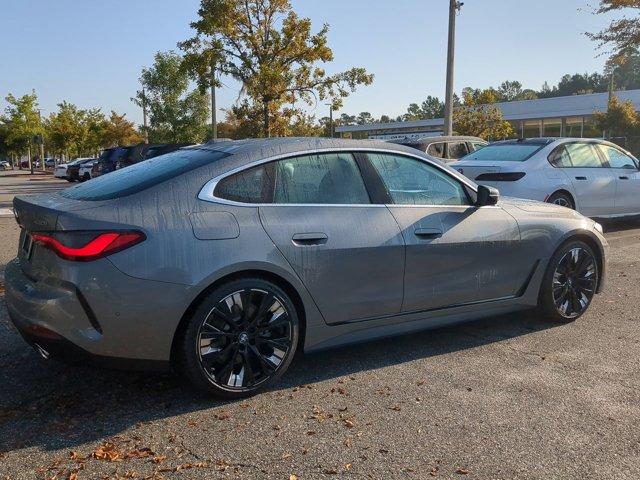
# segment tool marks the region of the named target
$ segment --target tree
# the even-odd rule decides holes
[[[409,105],[405,114],[400,117],[402,121],[410,121],[426,119],[441,118],[444,116],[444,104],[438,97],[428,96],[421,104],[413,103]]]
[[[197,89],[189,90],[190,83],[188,72],[181,68],[183,60],[181,56],[174,52],[156,52],[154,63],[152,67],[143,69],[140,81],[144,88],[144,97],[143,91],[139,91],[133,101],[141,107],[145,104],[149,111],[148,138],[153,143],[198,143],[205,139],[207,128],[209,96]]]
[[[314,101],[330,99],[335,110],[340,107],[343,100],[360,85],[369,85],[373,80],[373,75],[367,73],[364,68],[354,68],[330,76],[317,63],[327,63],[333,60],[333,54],[327,43],[328,26],[324,25],[319,32],[312,34],[310,19],[297,17],[288,0],[201,0],[199,19],[190,25],[196,30],[196,36],[179,44],[185,52],[185,67],[198,76],[201,87],[211,82],[211,76],[206,73],[212,63],[221,74],[230,76],[242,84],[242,94],[246,94],[251,100],[253,108],[261,110],[262,136],[271,136],[275,118],[283,115],[283,106],[287,104],[293,105],[299,100],[311,105]]]
[[[636,15],[612,20],[606,28],[596,33],[587,33],[588,37],[599,44],[599,48],[609,45],[613,48],[613,57],[624,58],[640,46],[640,1],[636,0],[600,0],[599,6],[594,13],[599,14],[608,14],[612,12],[621,11],[635,10]]]
[[[119,115],[115,111],[111,111],[110,117],[104,122],[103,147],[111,147],[121,145],[130,145],[142,142],[143,137],[136,129],[134,123],[125,119],[126,114]]]
[[[77,108],[74,104],[64,101],[58,105],[58,112],[50,114],[47,124],[47,135],[51,149],[55,152],[65,154],[68,159],[81,154],[81,146],[87,133],[85,129],[84,123],[86,112]]]
[[[361,112],[357,117],[356,121],[358,125],[370,124],[375,122],[376,120],[375,119],[370,112]]]
[[[608,104],[608,108],[606,112],[596,112],[595,117],[595,122],[598,128],[607,133],[608,137],[624,137],[636,134],[640,123],[640,119],[631,101],[621,102],[616,96],[612,96]]]
[[[8,105],[5,109],[5,114],[1,119],[5,129],[6,135],[4,141],[8,150],[18,155],[27,154],[31,161],[31,148],[34,138],[38,135],[43,135],[44,131],[38,110],[38,103],[35,91],[30,94],[26,94],[21,97],[16,97],[10,93],[5,99]]]
[[[454,108],[453,116],[454,130],[459,135],[468,135],[480,137],[489,140],[497,140],[506,138],[515,135],[510,123],[504,120],[501,110],[496,106],[490,104],[495,103],[495,94],[493,90],[489,89],[482,91],[474,91],[466,88],[463,92],[463,105]],[[490,101],[493,97],[494,101]]]

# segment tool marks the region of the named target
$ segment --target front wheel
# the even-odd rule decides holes
[[[273,383],[284,374],[294,357],[299,337],[299,320],[294,304],[286,293],[276,284],[257,278],[234,281],[220,287],[208,295],[196,310],[185,329],[180,346],[181,364],[184,372],[195,385],[219,396],[227,398],[238,398],[251,395]]]
[[[578,240],[568,242],[556,251],[551,260],[544,277],[539,300],[539,311],[548,319],[559,322],[570,322],[576,320],[585,313],[590,305],[598,285],[598,264],[596,256],[590,246],[583,242]]]
[[[568,208],[575,210],[575,205],[572,198],[568,194],[561,192],[557,192],[548,197],[547,203],[550,203]]]

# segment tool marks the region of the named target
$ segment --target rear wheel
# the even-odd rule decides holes
[[[257,278],[234,281],[220,287],[208,295],[195,312],[185,330],[181,344],[181,357],[183,370],[190,380],[199,387],[222,397],[237,398],[251,395],[273,383],[284,374],[294,356],[299,336],[299,321],[293,302],[281,288],[270,282]]]
[[[575,205],[573,200],[569,194],[562,192],[556,192],[548,198],[547,203],[551,203],[557,205],[572,209],[575,209]]]
[[[557,250],[550,262],[544,277],[539,300],[539,310],[548,319],[559,322],[571,322],[583,315],[587,310],[594,296],[598,282],[598,264],[596,256],[590,246],[581,241],[570,241]]]

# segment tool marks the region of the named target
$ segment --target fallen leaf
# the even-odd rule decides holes
[[[163,455],[157,455],[152,459],[153,463],[159,464],[163,462],[167,457]]]
[[[298,480],[298,479],[297,475],[293,474],[292,473],[289,477],[289,480]]]
[[[348,428],[353,428],[355,425],[356,424],[352,421],[348,419],[345,419],[344,421],[344,425]]]
[[[139,449],[131,451],[132,452],[127,453],[126,458],[144,458],[151,457],[155,456],[155,454],[150,448],[146,447]]]
[[[335,468],[328,468],[324,470],[324,472],[325,474],[334,475],[338,473],[338,470]]]
[[[107,442],[95,450],[92,455],[95,459],[113,462],[121,461],[121,456],[116,447],[113,443]]]
[[[455,473],[462,475],[466,475],[470,473],[471,472],[467,469],[462,467],[458,467],[455,471]]]

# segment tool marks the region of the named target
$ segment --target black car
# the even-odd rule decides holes
[[[115,171],[118,161],[130,151],[135,146],[131,146],[127,147],[116,147],[105,149],[101,154],[96,165],[95,173],[93,170],[92,172],[92,176],[98,176]]]
[[[80,181],[79,171],[81,166],[87,163],[95,161],[95,158],[90,158],[84,160],[80,162],[74,162],[70,164],[67,168],[66,173],[66,179],[71,182],[76,181]]]
[[[184,144],[139,144],[131,147],[126,154],[119,159],[116,167],[117,169],[126,167],[147,159],[153,158],[177,150],[190,144],[182,143]]]

